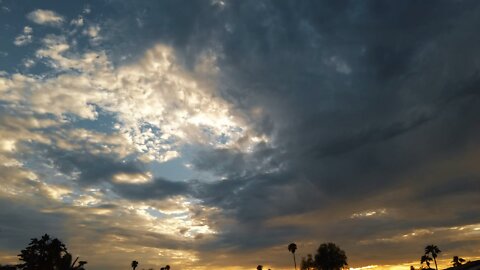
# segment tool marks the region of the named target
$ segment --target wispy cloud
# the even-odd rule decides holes
[[[62,25],[64,21],[64,17],[51,10],[37,9],[27,14],[27,18],[33,22],[42,25],[58,26]]]
[[[25,26],[23,30],[23,33],[16,37],[14,41],[14,44],[17,46],[24,46],[29,44],[32,42],[33,38],[32,33],[33,35],[33,30],[31,27],[27,26]]]

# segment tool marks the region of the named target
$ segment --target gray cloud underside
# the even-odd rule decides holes
[[[480,119],[479,48],[480,4],[474,1],[440,1],[435,3],[407,1],[270,1],[231,1],[221,8],[202,1],[171,1],[163,3],[123,3],[116,6],[120,11],[133,10],[133,16],[111,21],[119,29],[133,27],[137,14],[145,23],[141,31],[130,28],[131,39],[111,49],[113,54],[119,54],[140,39],[146,46],[158,41],[173,45],[186,66],[194,68],[198,54],[213,47],[220,52],[219,67],[222,73],[218,86],[224,98],[246,114],[259,106],[265,111],[261,117],[250,117],[258,131],[272,137],[272,145],[256,147],[252,153],[218,149],[201,149],[192,160],[194,168],[211,172],[225,180],[209,183],[198,180],[175,182],[160,178],[146,184],[112,184],[115,193],[132,200],[152,200],[180,194],[201,200],[204,204],[220,208],[234,223],[219,224],[221,233],[214,242],[205,244],[206,251],[221,248],[255,250],[295,241],[314,242],[337,241],[355,258],[375,262],[391,262],[401,254],[405,260],[419,254],[418,247],[433,241],[445,248],[471,252],[480,239],[464,237],[453,240],[453,231],[429,234],[420,239],[397,241],[379,241],[418,229],[444,228],[480,223],[480,170],[478,166],[480,155]],[[144,171],[141,164],[123,163],[113,157],[74,152],[65,153],[50,148],[46,153],[64,173],[80,170],[80,182],[88,184],[109,181],[116,172],[135,173]],[[388,209],[385,216],[360,219],[350,219],[352,213],[378,208]],[[112,30],[110,40],[114,43],[123,37]],[[392,251],[381,258],[374,257],[375,252]],[[370,254],[361,253],[366,245]],[[284,223],[290,216],[296,220]]]
[[[350,213],[377,206],[394,209],[399,216],[384,224],[398,223],[391,233],[422,227],[448,226],[479,223],[475,214],[478,210],[478,169],[468,164],[471,158],[478,158],[479,83],[478,48],[479,39],[477,34],[479,5],[472,1],[425,3],[409,1],[337,1],[329,3],[314,1],[299,2],[287,1],[265,2],[251,1],[229,2],[223,7],[211,7],[202,2],[192,1],[187,3],[149,4],[145,7],[143,31],[135,34],[141,39],[154,33],[160,41],[174,44],[188,65],[197,61],[196,55],[212,46],[221,52],[220,67],[223,77],[219,85],[224,97],[245,112],[259,106],[267,112],[262,118],[251,118],[260,130],[273,137],[275,146],[262,154],[246,154],[224,150],[202,150],[194,163],[197,169],[208,170],[227,177],[227,181],[201,187],[193,194],[208,203],[221,207],[233,215],[240,225],[255,224],[255,231],[264,221],[281,216],[336,207],[343,209],[338,215],[348,217]],[[354,230],[355,222],[342,220],[346,229],[335,236],[340,239],[375,238],[381,225],[375,221],[364,233]],[[246,233],[257,237],[236,237],[243,233],[235,230],[223,239],[243,248],[263,246],[253,228]],[[335,218],[323,220],[319,217],[318,222],[332,223],[332,229],[315,235],[321,242],[336,229]],[[162,20],[150,21],[150,9],[165,13]],[[276,237],[279,244],[301,232],[292,228],[288,237]],[[409,214],[411,207],[423,209],[426,213]],[[386,197],[397,190],[403,190],[395,199]],[[449,166],[442,165],[452,157],[458,160]],[[429,215],[442,210],[442,217]]]

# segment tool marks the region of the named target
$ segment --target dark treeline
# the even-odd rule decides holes
[[[74,261],[72,256],[68,251],[65,245],[61,241],[56,238],[51,238],[47,233],[39,239],[33,238],[27,247],[18,255],[20,263],[13,265],[0,265],[0,270],[85,270],[86,261],[80,260],[77,256]],[[300,265],[300,270],[337,270],[348,269],[347,257],[345,251],[332,242],[320,244],[314,255],[310,254],[302,258]],[[442,251],[435,245],[429,245],[425,247],[424,252],[420,259],[420,267],[417,269],[426,270],[438,270],[437,258]],[[468,262],[464,259],[454,255],[451,263],[453,267],[463,270],[471,265],[480,265],[480,261]],[[299,249],[295,243],[288,244],[288,251],[292,253],[294,270],[297,270],[297,265],[295,252]],[[131,270],[136,270],[140,263],[134,259],[130,264]],[[160,268],[160,270],[170,270],[170,264]],[[258,265],[256,270],[263,270],[263,265]],[[411,266],[409,270],[415,270],[415,267]],[[433,261],[435,268],[430,268]]]
[[[315,255],[308,254],[306,258],[302,258],[301,265],[301,270],[316,270],[314,269],[323,270],[339,270],[347,267],[348,266],[346,253],[335,244],[333,243],[323,243],[318,248]]]

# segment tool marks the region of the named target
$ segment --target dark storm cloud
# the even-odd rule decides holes
[[[181,195],[187,194],[188,188],[187,183],[183,182],[175,182],[160,178],[156,178],[151,182],[144,184],[114,184],[114,191],[123,197],[133,200],[146,200],[153,199],[160,200],[170,196]]]
[[[38,145],[39,153],[52,162],[56,169],[65,174],[71,176],[78,174],[78,180],[80,185],[90,185],[97,184],[101,182],[107,182],[111,181],[113,176],[120,173],[130,174],[141,173],[145,171],[142,168],[143,165],[139,162],[131,161],[124,161],[114,154],[93,154],[85,150],[67,150],[59,148],[55,146],[42,145]]]
[[[93,154],[87,151],[75,150],[70,151],[51,146],[42,145],[44,157],[52,161],[53,165],[61,172],[67,175],[76,177],[80,185],[89,186],[104,183],[111,183],[113,191],[122,197],[133,200],[144,200],[155,199],[160,200],[170,196],[187,194],[188,188],[187,183],[170,181],[162,178],[157,178],[150,182],[143,184],[119,183],[115,182],[114,176],[120,174],[125,174],[132,178],[136,178],[136,174],[142,174],[146,172],[143,163],[136,161],[129,161],[118,158],[115,154]]]
[[[379,142],[393,138],[419,126],[431,119],[431,117],[427,114],[420,114],[412,117],[412,119],[405,119],[400,121],[389,123],[385,126],[375,127],[368,127],[364,130],[360,130],[354,134],[350,134],[345,138],[337,137],[328,142],[320,142],[319,145],[320,150],[313,146],[314,155],[318,158],[340,155],[356,149],[366,144],[371,143]]]
[[[214,149],[203,147],[196,151],[192,163],[197,170],[210,171],[220,176],[229,176],[229,178],[242,177],[257,173],[259,171],[268,171],[282,166],[282,160],[280,160],[274,156],[277,150],[263,143],[259,143],[252,149],[252,153],[246,154],[236,149]]]
[[[252,119],[258,130],[271,136],[275,146],[258,159],[254,155],[227,150],[203,151],[193,162],[197,169],[209,170],[228,178],[224,181],[195,187],[194,195],[210,204],[219,206],[241,223],[251,233],[269,219],[296,213],[339,207],[348,209],[341,213],[346,216],[373,205],[362,202],[380,194],[403,188],[408,190],[395,201],[383,198],[375,203],[380,206],[385,205],[405,214],[409,210],[402,206],[405,200],[411,199],[410,207],[425,206],[419,190],[436,198],[454,217],[450,223],[437,215],[400,223],[391,231],[403,231],[417,227],[479,222],[471,214],[475,207],[463,213],[459,208],[463,203],[461,196],[435,196],[435,183],[442,182],[442,191],[464,173],[440,179],[421,169],[446,160],[451,155],[464,156],[469,145],[478,143],[479,95],[478,36],[475,31],[480,23],[478,3],[471,1],[424,3],[409,1],[338,1],[332,2],[310,1],[297,2],[283,1],[226,1],[224,8],[195,1],[190,4],[161,4],[165,13],[180,14],[183,19],[176,28],[176,18],[166,15],[156,23],[169,22],[173,27],[152,28],[149,10],[144,13],[146,33],[156,32],[159,41],[174,45],[187,64],[196,62],[195,55],[209,48],[218,49],[221,53],[219,64],[222,75],[219,87],[222,95],[239,109],[247,112],[259,106],[264,112],[263,116]],[[346,220],[343,240],[361,238],[363,232],[350,229],[357,225],[369,231],[368,226]],[[244,248],[256,246],[248,240],[239,243],[232,234],[227,233],[222,240],[234,242]],[[197,12],[190,14],[186,6],[196,6]],[[284,239],[279,237],[268,244],[283,243]],[[466,174],[478,173],[475,168],[467,168]],[[333,224],[330,230],[320,231],[317,236],[330,234]],[[454,188],[451,192],[460,195],[462,191]],[[470,204],[479,199],[467,197]],[[299,232],[292,229],[293,236]],[[264,162],[268,165],[256,167]]]
[[[114,45],[109,52],[115,55],[124,55],[159,42],[171,45],[184,65],[192,70],[203,52],[211,50],[218,54],[219,77],[218,88],[221,95],[248,117],[257,131],[271,137],[270,145],[258,145],[251,153],[222,149],[201,149],[191,162],[196,169],[212,172],[225,180],[209,183],[201,181],[173,182],[160,178],[146,184],[113,184],[114,191],[123,197],[134,200],[159,199],[178,194],[193,196],[207,205],[218,207],[231,223],[221,223],[217,240],[209,248],[221,247],[248,250],[283,244],[292,241],[338,241],[357,258],[372,259],[361,250],[368,246],[371,254],[383,249],[393,251],[382,254],[382,260],[389,260],[398,255],[399,248],[410,256],[418,241],[396,242],[395,237],[419,228],[445,227],[479,223],[478,166],[471,164],[479,160],[480,116],[480,80],[479,49],[480,3],[472,1],[290,1],[226,1],[224,6],[205,1],[122,2],[113,0],[110,15],[123,17],[110,19],[102,27],[109,30],[105,42]],[[141,163],[120,160],[114,156],[67,151],[47,147],[43,153],[63,174],[79,173],[80,183],[87,185],[109,180],[117,173],[135,174],[145,172]],[[378,208],[387,209],[385,216],[359,219],[351,218],[351,214]],[[424,236],[429,241],[441,240],[445,246],[455,248],[450,233]],[[144,240],[154,247],[163,236],[148,235]],[[275,219],[283,219],[296,223],[282,224]],[[263,113],[256,115],[250,113],[259,107]],[[465,239],[459,239],[468,246],[473,246]]]

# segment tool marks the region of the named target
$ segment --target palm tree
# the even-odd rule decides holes
[[[294,269],[296,270],[296,263],[295,252],[297,248],[297,245],[295,243],[291,243],[288,245],[288,249],[293,255],[294,265]]]
[[[131,266],[133,270],[135,270],[139,263],[137,263],[139,262],[135,260],[131,262]]]
[[[319,270],[339,270],[344,268],[344,266],[347,266],[347,257],[344,251],[337,246],[333,243],[325,243],[320,245],[315,256],[315,263]]]
[[[423,255],[421,258],[421,265],[423,265],[423,263],[426,263],[427,267],[427,269],[431,269],[430,266],[430,261],[432,261],[432,258],[431,257],[427,255]]]
[[[436,258],[441,251],[437,246],[432,244],[433,245],[427,245],[429,246],[425,247],[425,255],[431,254],[431,255],[433,258],[435,264],[436,270],[438,270],[437,261],[436,263]]]
[[[61,270],[84,270],[84,265],[88,263],[85,261],[79,261],[77,265],[77,262],[79,258],[80,257],[76,257],[72,264],[72,258],[71,254],[67,253],[62,259],[60,263],[60,266],[56,269]]]
[[[462,258],[457,257],[459,256],[454,256],[452,262],[452,263],[454,267],[462,265],[466,260]]]

